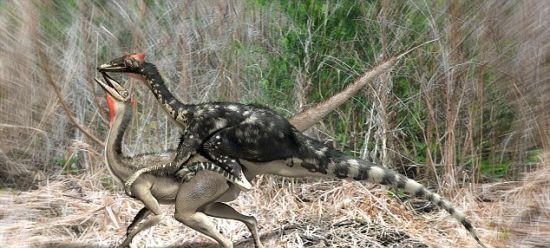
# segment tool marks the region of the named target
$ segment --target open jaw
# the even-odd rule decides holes
[[[108,75],[106,72],[101,72],[102,76],[105,81],[100,80],[102,79],[94,78],[94,79],[107,93],[116,99],[123,102],[129,100],[129,94],[127,90],[119,83]]]

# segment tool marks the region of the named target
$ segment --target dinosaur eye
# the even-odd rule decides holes
[[[127,98],[129,95],[129,93],[125,91],[121,91],[123,92],[120,92],[120,94],[123,98]]]
[[[134,66],[133,60],[130,58],[126,58],[124,61],[125,66],[129,66],[130,67]]]

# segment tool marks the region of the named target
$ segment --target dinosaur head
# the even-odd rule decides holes
[[[144,53],[133,53],[135,54],[130,54],[114,59],[107,63],[100,65],[97,69],[101,72],[111,72],[134,73],[138,73],[143,63],[144,63],[145,55]]]
[[[110,121],[113,121],[119,104],[123,104],[130,101],[130,95],[128,91],[120,84],[109,76],[104,71],[102,74],[104,81],[100,80],[102,79],[95,78],[95,81],[103,88],[106,93],[107,103],[109,107],[110,115]]]

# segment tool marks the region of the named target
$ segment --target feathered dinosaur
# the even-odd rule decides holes
[[[291,177],[331,177],[364,180],[374,183],[393,186],[417,197],[424,198],[447,211],[467,229],[480,246],[485,247],[478,237],[470,222],[446,200],[417,182],[393,171],[376,165],[370,162],[349,156],[299,132],[283,118],[269,109],[233,103],[208,103],[193,105],[181,103],[167,88],[155,65],[144,61],[144,54],[134,54],[121,57],[99,67],[99,71],[130,73],[143,80],[153,93],[166,112],[184,129],[189,140],[178,152],[183,152],[182,158],[188,157],[197,151],[204,155],[217,154],[230,157],[236,164],[240,163],[244,168],[245,175],[250,178],[258,174],[272,174]],[[148,167],[137,172],[144,172],[167,169],[165,165]],[[169,172],[179,168],[177,163],[167,164]],[[237,126],[226,125],[240,120]],[[218,163],[225,161],[214,158]],[[206,125],[195,125],[198,123],[206,123]],[[136,179],[140,173],[136,173]]]

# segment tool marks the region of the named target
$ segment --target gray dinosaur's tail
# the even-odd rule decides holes
[[[449,213],[466,228],[481,247],[486,247],[480,240],[474,228],[468,220],[464,217],[463,213],[454,208],[449,201],[445,200],[439,195],[430,191],[423,185],[392,170],[375,165],[367,161],[344,155],[343,153],[333,150],[327,153],[328,161],[326,168],[327,173],[339,178],[347,178],[357,180],[366,180],[372,183],[387,185],[402,189],[408,193],[417,197],[426,199],[430,201],[434,204],[444,209]]]

